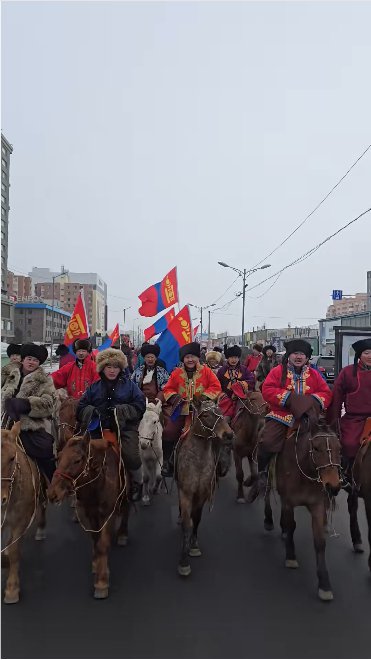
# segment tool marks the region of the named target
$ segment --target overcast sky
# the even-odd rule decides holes
[[[11,163],[9,269],[26,273],[34,266],[98,272],[108,284],[109,326],[122,319],[121,309],[130,305],[129,324],[138,314],[138,294],[177,264],[181,304],[207,305],[218,299],[236,276],[217,264],[219,259],[239,268],[251,268],[275,247],[324,196],[371,141],[370,36],[371,4],[352,2],[143,3],[109,2],[2,2],[2,131],[14,147]],[[312,323],[324,316],[333,288],[348,294],[366,290],[366,270],[370,269],[371,213],[320,249],[312,258],[286,272],[265,296],[269,283],[247,294],[246,330],[264,323],[269,327]],[[371,149],[332,196],[293,238],[268,260],[272,268],[249,277],[250,287],[294,259],[371,205]],[[240,333],[241,299],[211,317],[213,330]],[[215,306],[221,306],[241,290],[238,281]],[[152,322],[141,319],[142,328]]]

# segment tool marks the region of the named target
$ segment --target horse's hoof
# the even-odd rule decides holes
[[[249,491],[246,499],[247,503],[251,504],[252,503],[255,501],[259,493],[259,487],[257,483],[258,482],[254,482],[251,487]]]
[[[247,488],[251,486],[252,484],[252,480],[251,476],[247,477],[243,482],[243,486]]]
[[[242,504],[246,504],[246,501],[244,497],[237,497],[236,500],[237,503]]]
[[[6,604],[14,604],[19,602],[19,593],[16,593],[12,595],[7,595],[5,594],[3,603],[4,602]]]
[[[285,566],[286,568],[295,569],[299,567],[299,564],[297,560],[295,559],[286,559],[285,564]]]
[[[189,556],[192,557],[199,557],[203,554],[198,546],[196,547],[190,548],[189,552]]]
[[[108,587],[104,588],[95,588],[94,593],[94,598],[97,599],[104,599],[108,597],[108,591],[109,593]]]
[[[325,590],[319,588],[318,591],[318,596],[322,601],[326,601],[328,602],[333,600],[334,596],[333,597],[333,592],[330,590],[325,591]]]
[[[354,552],[359,554],[364,552],[364,548],[363,547],[362,542],[358,542],[360,543],[354,543],[353,546]]]
[[[270,531],[274,530],[274,525],[272,521],[269,521],[265,520],[264,523],[264,528],[266,531]]]
[[[128,543],[128,536],[124,534],[122,534],[118,536],[117,541],[117,545],[122,546],[126,546]]]
[[[151,500],[150,500],[149,496],[143,496],[142,501],[143,506],[149,506],[151,504]]]
[[[178,565],[178,574],[183,577],[189,576],[191,573],[191,566],[189,565],[186,566]]]
[[[38,528],[35,535],[35,540],[38,541],[45,540],[46,538],[46,534],[45,529],[41,528]]]

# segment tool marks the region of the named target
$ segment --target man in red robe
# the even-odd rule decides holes
[[[368,418],[371,418],[371,338],[356,341],[352,346],[355,352],[354,365],[345,366],[340,372],[334,384],[332,403],[328,411],[328,422],[336,428],[340,425],[340,439],[342,448],[343,462],[348,478],[356,455],[360,446],[362,435]],[[345,414],[341,416],[343,403],[345,407]]]
[[[303,415],[307,415],[313,423],[317,421],[321,410],[327,409],[331,401],[331,392],[327,384],[316,370],[312,369],[308,363],[312,353],[311,344],[303,340],[292,340],[285,344],[286,352],[281,364],[273,368],[268,375],[262,386],[262,394],[264,399],[269,405],[271,409],[267,416],[261,441],[258,447],[258,454],[259,488],[254,492],[254,497],[265,493],[267,481],[267,468],[272,457],[281,451],[289,428],[300,422]]]
[[[68,395],[76,399],[80,399],[85,392],[87,388],[100,378],[96,370],[96,364],[91,355],[92,349],[91,342],[87,339],[82,339],[74,341],[73,350],[76,355],[76,359],[72,362],[66,364],[61,368],[51,374],[54,383],[55,389],[66,388]]]

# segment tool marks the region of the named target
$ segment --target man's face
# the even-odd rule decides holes
[[[81,361],[85,359],[87,357],[88,353],[88,351],[84,349],[78,349],[76,352],[77,359],[81,360]]]
[[[302,352],[294,352],[296,353],[291,353],[288,358],[288,362],[292,365],[297,368],[300,368],[304,366],[308,359],[304,353]]]
[[[103,372],[105,376],[108,380],[115,380],[118,376],[120,372],[120,367],[119,367],[114,364],[108,364],[103,370]]]
[[[231,356],[233,357],[229,357],[227,361],[230,366],[232,367],[236,367],[239,362],[239,357],[235,356]]]
[[[366,349],[368,350],[363,351],[361,355],[361,360],[367,367],[371,367],[371,349]]]
[[[196,368],[199,362],[199,358],[196,356],[189,354],[184,357],[184,364],[186,368],[186,369],[191,370]]]
[[[218,367],[218,361],[213,358],[209,358],[207,362],[208,362],[208,366],[212,369],[214,369]]]
[[[273,350],[272,349],[268,349],[266,352],[266,356],[269,358],[271,358],[273,354]]]
[[[253,348],[253,356],[257,357],[255,356],[259,355],[259,351],[255,348]]]
[[[153,354],[147,354],[146,356],[145,354],[144,360],[147,367],[152,368],[155,366],[156,360],[156,356]]]
[[[20,363],[21,361],[21,355],[19,354],[12,354],[10,357],[10,362],[15,363]]]
[[[22,365],[23,369],[23,372],[26,374],[32,373],[34,371],[39,367],[40,363],[38,359],[34,357],[30,356],[26,356],[23,361]]]

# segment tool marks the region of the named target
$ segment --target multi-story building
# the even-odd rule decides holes
[[[367,311],[367,293],[357,293],[354,295],[345,296],[340,300],[336,300],[328,307],[326,315],[327,319],[333,318],[355,314]]]
[[[367,272],[367,311],[371,312],[371,270]]]
[[[52,278],[55,277],[54,288],[54,300],[59,302],[61,308],[72,313],[80,290],[83,289],[86,310],[87,314],[90,333],[92,336],[96,333],[104,334],[107,329],[107,285],[97,273],[76,273],[68,271],[63,276],[57,277],[58,273],[51,272],[49,269],[34,268],[30,274],[35,287],[35,294],[40,297],[45,301],[52,303],[53,289]]]
[[[367,328],[371,327],[371,310],[369,311],[360,312],[352,315],[340,316],[333,318],[319,319],[319,333],[320,353],[326,355],[330,350],[333,354],[335,351],[335,327],[338,326],[354,328]]]
[[[12,272],[8,270],[7,275],[7,288],[8,296],[17,300],[21,300],[28,299],[33,296],[32,285],[32,281],[29,276],[17,275]]]
[[[10,157],[13,151],[13,148],[2,133],[1,140],[2,153],[1,158],[1,259],[1,340],[5,342],[11,341],[14,337],[14,303],[9,299],[7,289],[8,240],[9,207],[9,192],[10,184],[9,180],[10,166]]]
[[[15,304],[15,340],[17,343],[34,342],[51,343],[52,329],[53,327],[53,343],[62,343],[71,317],[70,313],[54,307],[54,322],[53,319],[53,307],[44,303],[31,303],[23,302]]]

